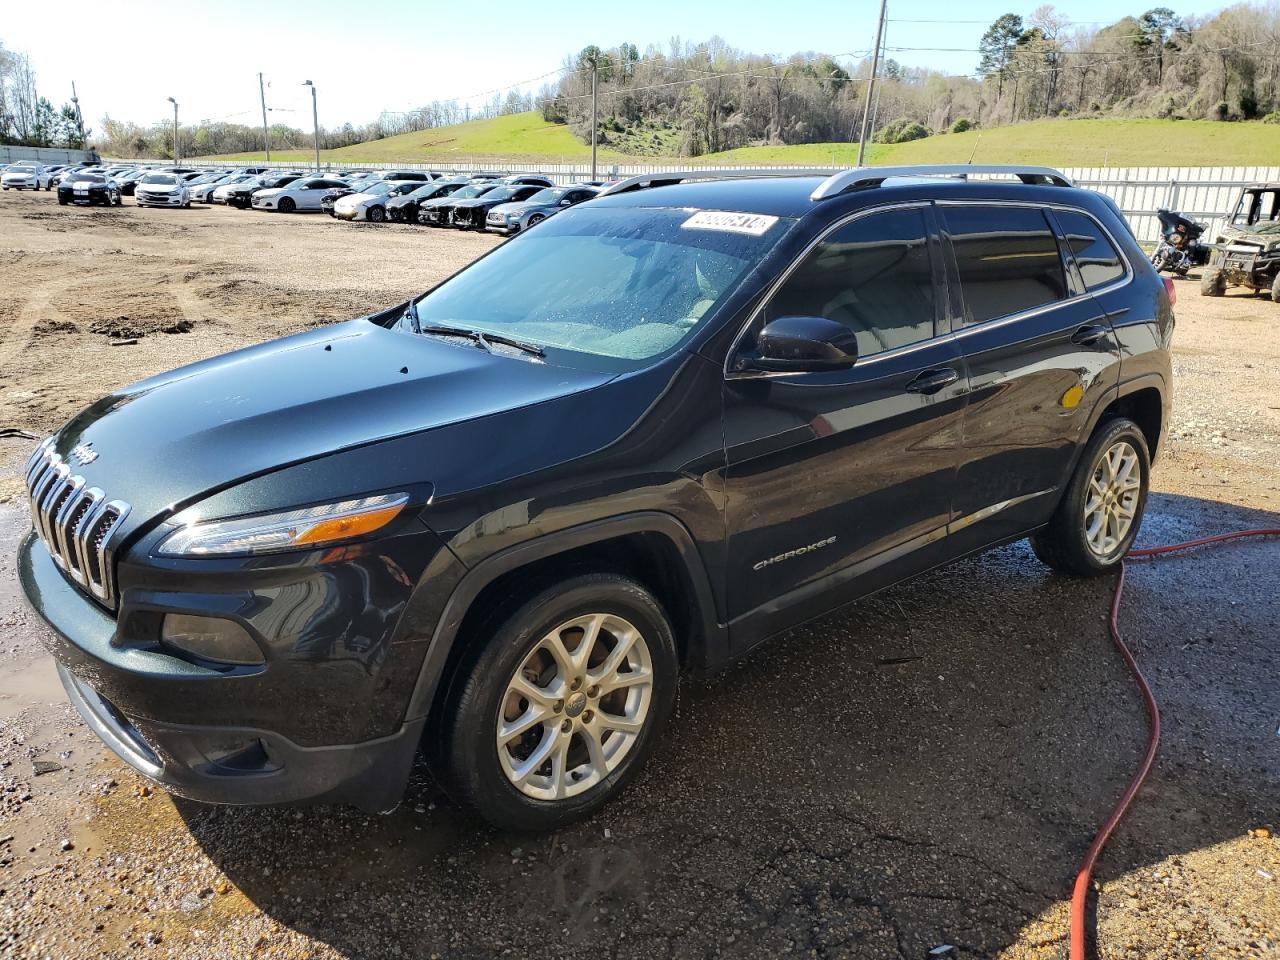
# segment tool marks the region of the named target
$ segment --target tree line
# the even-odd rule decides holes
[[[868,109],[864,100],[871,57],[842,66],[836,55],[800,52],[782,62],[735,49],[719,38],[696,44],[673,40],[665,47],[651,46],[642,53],[628,42],[608,50],[590,46],[567,60],[560,79],[539,92],[543,117],[569,125],[585,140],[590,140],[592,70],[601,111],[596,140],[639,155],[647,152],[693,156],[749,145],[856,141],[866,112],[877,141],[894,142],[940,133],[1062,115],[1280,121],[1280,6],[1239,4],[1205,17],[1182,16],[1162,6],[1100,28],[1077,26],[1052,5],[1042,5],[1025,17],[1013,12],[997,17],[974,50],[977,66],[972,76],[957,76],[903,65],[891,56],[881,60],[876,94]]]
[[[26,53],[9,50],[0,42],[0,144],[16,144],[35,147],[63,147],[81,149],[87,145],[90,131],[84,127],[79,111],[73,103],[67,102],[58,108],[38,91],[35,71]]]

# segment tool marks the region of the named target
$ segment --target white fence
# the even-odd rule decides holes
[[[1210,234],[1229,211],[1241,186],[1263,180],[1280,181],[1280,166],[1258,167],[1070,167],[1060,168],[1080,186],[1107,194],[1115,200],[1130,221],[1140,241],[1153,242],[1159,238],[1156,210],[1167,208],[1209,224]],[[448,173],[468,173],[480,170],[541,173],[562,184],[591,178],[589,163],[536,163],[490,157],[472,157],[446,162],[330,165],[330,169],[417,169]],[[731,170],[754,168],[747,165],[704,166],[693,161],[688,164],[598,164],[597,177],[621,177],[681,170],[690,168]],[[758,167],[754,169],[806,169],[786,166]],[[205,158],[204,162],[217,162],[215,158]]]
[[[43,164],[64,164],[97,159],[97,154],[91,150],[56,148],[47,148],[7,145],[0,145],[0,163],[10,163],[20,161],[37,161]]]
[[[1158,240],[1158,223],[1154,211],[1163,208],[1177,211],[1188,217],[1209,224],[1210,235],[1230,212],[1241,186],[1260,181],[1280,181],[1280,166],[1267,167],[1163,167],[1129,168],[1063,168],[1064,172],[1081,187],[1099,191],[1113,198],[1129,220],[1141,241]]]

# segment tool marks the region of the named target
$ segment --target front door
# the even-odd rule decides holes
[[[938,242],[929,205],[925,204],[867,213],[826,236],[772,294],[737,353],[751,352],[758,327],[779,316],[820,316],[847,324],[856,334],[859,360],[846,370],[762,375],[730,375],[725,387],[726,505],[729,542],[727,590],[733,645],[739,650],[792,622],[822,613],[879,583],[938,561],[958,457],[966,386],[957,349],[943,330],[944,298]]]

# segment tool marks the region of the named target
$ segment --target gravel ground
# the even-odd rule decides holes
[[[756,656],[710,681],[685,683],[672,731],[635,787],[590,822],[539,838],[498,833],[464,817],[417,771],[404,805],[384,818],[339,808],[253,809],[202,807],[151,788],[102,749],[69,709],[39,642],[43,628],[19,600],[12,553],[25,527],[16,469],[31,442],[0,438],[0,955],[18,958],[288,958],[777,956],[921,958],[948,944],[950,957],[1065,958],[1066,901],[1079,858],[1140,757],[1146,735],[1141,703],[1105,632],[1111,581],[1080,582],[1049,574],[1020,543],[936,572],[776,640]],[[493,245],[487,237],[228,210],[61,210],[50,195],[5,195],[0,220],[5,301],[0,302],[0,426],[41,433],[108,389],[186,361],[393,302],[443,276]],[[1280,683],[1276,676],[1279,544],[1256,542],[1132,566],[1122,623],[1164,708],[1165,736],[1155,773],[1101,861],[1095,923],[1100,957],[1275,957],[1280,948]],[[1243,526],[1280,525],[1280,306],[1244,295],[1204,301],[1183,281],[1176,344],[1176,422],[1157,472],[1142,542],[1159,543]]]

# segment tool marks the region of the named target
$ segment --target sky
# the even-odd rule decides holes
[[[872,47],[880,0],[650,0],[563,13],[553,4],[492,0],[477,7],[459,2],[316,0],[286,4],[247,0],[121,0],[104,6],[99,0],[62,2],[53,16],[44,4],[1,0],[0,44],[31,55],[41,93],[57,105],[69,99],[75,81],[87,125],[100,130],[102,115],[146,124],[173,119],[168,97],[178,100],[183,125],[222,120],[259,125],[258,72],[264,72],[272,121],[309,130],[312,118],[307,78],[315,82],[321,126],[373,121],[382,110],[406,110],[440,98],[482,103],[497,89],[535,89],[573,53],[592,42],[605,49],[622,42],[665,47],[672,37],[698,42],[718,34],[734,48],[783,58],[799,51],[859,55]],[[1038,0],[968,0],[889,0],[888,55],[907,65],[970,75],[977,65],[977,42],[990,22],[1006,11],[1029,16]],[[1101,25],[1168,0],[1139,0],[1131,8],[1106,0],[1070,0],[1056,5],[1074,24]],[[1218,6],[1189,9],[1174,6],[1182,15],[1209,13]]]

